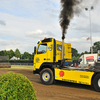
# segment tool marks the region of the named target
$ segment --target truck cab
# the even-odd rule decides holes
[[[97,61],[97,54],[85,54],[83,55],[79,58],[80,62],[81,65],[85,64],[89,64],[94,65],[94,62]]]
[[[43,40],[39,41],[36,49],[35,50],[34,61],[33,72],[39,74],[42,69],[48,67],[52,69],[53,71],[53,66],[57,64],[61,65],[59,64],[61,64],[62,52],[62,42],[58,41],[53,38],[46,38]],[[64,65],[70,65],[72,61],[71,46],[71,44],[69,43],[64,43],[64,59],[65,61]]]

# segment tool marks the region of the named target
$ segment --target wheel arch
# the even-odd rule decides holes
[[[53,71],[53,75],[54,73],[53,63],[43,63],[40,67],[40,72],[45,68],[49,68]]]
[[[95,72],[92,77],[91,81],[91,85],[92,84],[94,77],[98,74],[100,74],[100,70],[99,72]]]

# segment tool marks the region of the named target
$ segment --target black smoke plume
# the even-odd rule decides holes
[[[73,18],[74,14],[74,7],[82,2],[82,0],[61,0],[61,5],[62,9],[61,7],[60,20],[60,25],[62,29],[62,39],[66,38],[65,37],[66,31],[67,30],[70,23],[70,20]]]

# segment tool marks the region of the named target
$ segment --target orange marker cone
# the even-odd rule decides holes
[[[74,66],[77,67],[76,62]]]

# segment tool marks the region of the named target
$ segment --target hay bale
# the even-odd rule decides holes
[[[11,68],[11,64],[9,63],[0,63],[0,68]]]

